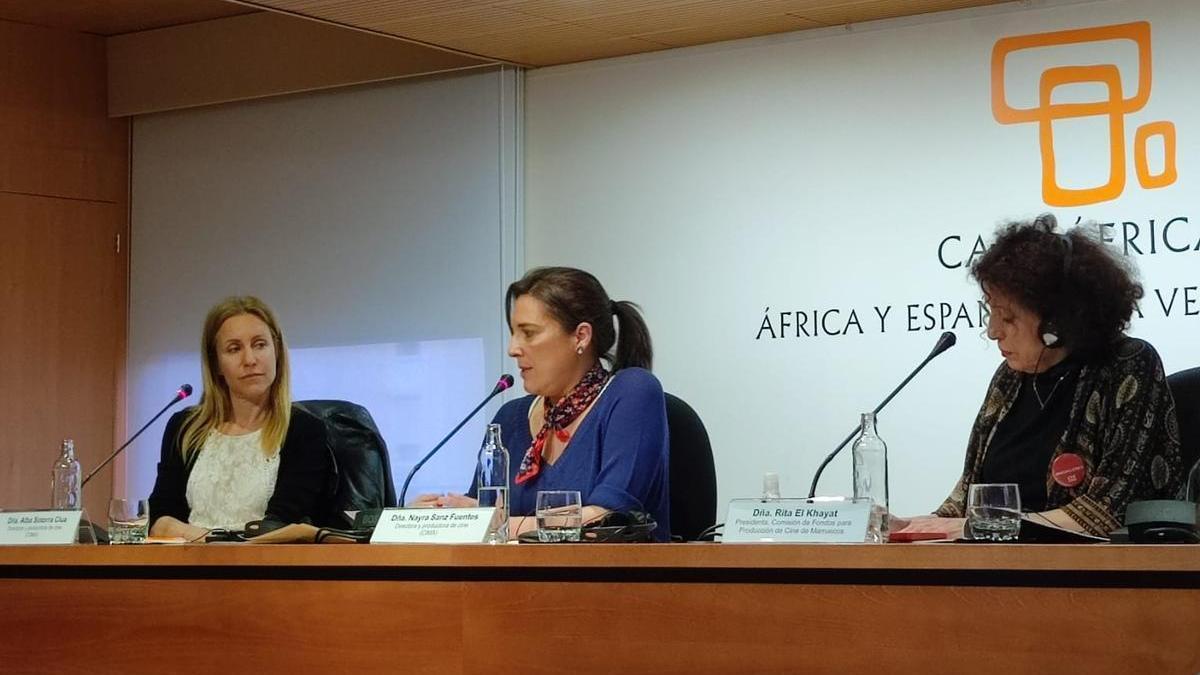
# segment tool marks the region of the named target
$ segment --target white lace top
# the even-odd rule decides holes
[[[232,436],[213,431],[206,439],[196,459],[188,480],[186,496],[190,509],[189,522],[200,527],[213,528],[242,529],[247,522],[262,519],[275,488],[279,466],[279,450],[266,457],[261,446],[261,430],[247,434]]]

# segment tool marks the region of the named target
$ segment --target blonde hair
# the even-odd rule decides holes
[[[264,453],[273,453],[281,447],[289,425],[291,409],[290,371],[287,347],[275,316],[263,301],[253,296],[233,296],[225,299],[209,310],[205,320],[201,340],[201,357],[203,392],[199,403],[187,416],[181,428],[181,450],[185,461],[201,448],[209,434],[232,419],[231,397],[227,386],[220,376],[216,339],[219,330],[226,320],[239,315],[251,315],[263,321],[268,327],[273,339],[276,358],[276,376],[268,396],[267,420],[262,432],[261,442]]]

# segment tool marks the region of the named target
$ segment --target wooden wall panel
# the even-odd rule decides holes
[[[0,0],[0,20],[31,24],[107,36],[189,23],[254,12],[254,8],[223,0]]]
[[[127,193],[127,121],[107,118],[105,50],[105,38],[0,21],[0,191],[124,203]]]
[[[119,379],[124,366],[127,286],[127,246],[119,253],[115,250],[116,236],[127,238],[128,152],[128,120],[107,117],[104,38],[41,27],[0,22],[0,248],[0,436],[0,508],[43,508],[49,506],[50,469],[63,437],[73,437],[85,472],[105,457],[122,431],[116,424],[124,408]],[[85,505],[93,519],[103,521],[112,483],[112,469],[99,474],[85,493]]]
[[[1179,589],[1027,588],[927,586],[768,584],[421,581],[133,579],[0,579],[0,596],[11,609],[0,616],[0,655],[8,673],[206,673],[251,671],[309,673],[654,673],[658,674],[934,672],[951,673],[1193,673],[1200,663],[1195,626],[1200,617],[1200,591]],[[72,635],[72,648],[63,648],[61,635]]]
[[[3,385],[0,392],[0,508],[48,508],[50,469],[63,438],[73,438],[85,474],[108,454],[118,433],[115,423],[118,373],[123,364],[125,304],[123,265],[113,243],[127,222],[125,205],[0,193],[0,209],[5,245],[0,248],[0,352],[3,356]],[[93,519],[102,521],[111,489],[112,469],[97,475],[85,492],[85,506]]]
[[[113,37],[108,40],[109,78],[109,115],[131,115],[242,100],[491,65],[495,62],[302,18],[264,12]]]
[[[855,546],[816,544],[709,544],[663,545],[626,544],[541,546],[502,546],[419,544],[328,547],[299,544],[236,546],[66,546],[0,547],[0,577],[21,576],[12,569],[69,569],[83,576],[105,577],[113,566],[206,578],[235,570],[256,578],[278,573],[339,577],[339,569],[352,569],[357,575],[385,569],[402,576],[416,569],[418,575],[432,575],[436,569],[453,576],[463,569],[488,570],[493,577],[513,577],[513,570],[569,570],[576,579],[594,571],[620,570],[620,574],[631,579],[637,570],[697,572],[783,570],[817,570],[825,577],[859,570],[887,570],[891,573],[926,571],[949,572],[986,573],[988,581],[998,583],[1002,575],[1012,573],[1062,573],[1058,583],[1081,588],[1097,575],[1114,584],[1113,573],[1132,577],[1117,580],[1126,587],[1152,587],[1162,583],[1162,574],[1186,576],[1194,589],[1200,586],[1200,547],[1185,545],[1056,544],[1052,545],[950,545],[934,543],[919,545]]]
[[[304,673],[664,673],[853,673],[866,672],[967,673],[1200,673],[1200,560],[1193,545],[1027,545],[566,544],[553,546],[196,544],[175,546],[0,546],[0,662],[7,673],[207,673],[258,670]],[[142,636],[131,649],[105,650],[130,635]],[[75,648],[63,649],[58,635],[72,635]]]
[[[783,32],[1004,3],[1011,0],[590,0],[586,2],[575,0],[417,0],[402,2],[382,2],[378,0],[244,0],[248,4],[302,15],[454,49],[515,64],[537,67]]]

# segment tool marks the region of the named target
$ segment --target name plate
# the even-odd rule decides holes
[[[79,510],[65,510],[59,511],[45,510],[20,512],[12,511],[0,512],[0,545],[40,545],[73,544],[76,540],[83,512]]]
[[[866,537],[871,504],[867,501],[788,499],[734,499],[729,503],[721,542],[732,543],[763,542],[812,543],[863,543]]]
[[[495,507],[474,508],[392,508],[383,510],[372,534],[371,543],[440,543],[445,544],[482,543],[495,513]]]

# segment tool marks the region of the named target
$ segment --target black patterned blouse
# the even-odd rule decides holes
[[[1145,499],[1174,498],[1183,478],[1179,433],[1174,404],[1159,355],[1148,342],[1124,336],[1106,360],[1082,366],[1074,391],[1070,418],[1050,461],[1065,453],[1075,453],[1081,457],[1087,470],[1083,482],[1071,489],[1057,484],[1046,466],[1047,510],[1061,509],[1089,533],[1105,536],[1122,525],[1127,503]],[[949,497],[937,510],[937,516],[964,517],[965,487],[976,482],[990,442],[998,424],[1009,411],[1027,377],[1002,363],[993,377],[969,438],[963,473]]]

